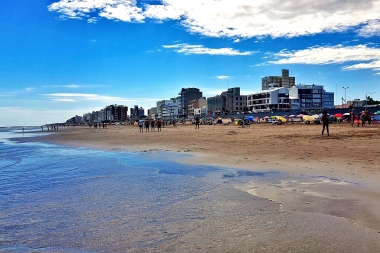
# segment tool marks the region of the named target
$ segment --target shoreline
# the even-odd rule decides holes
[[[175,162],[190,164],[217,166],[237,170],[260,171],[264,172],[277,171],[284,174],[283,179],[254,180],[237,183],[235,187],[256,196],[266,198],[279,203],[285,211],[298,211],[343,217],[380,232],[380,215],[377,211],[380,207],[380,165],[376,165],[376,155],[380,154],[377,149],[380,132],[379,125],[355,128],[347,124],[330,124],[330,137],[320,136],[321,126],[307,125],[292,125],[274,126],[266,124],[261,124],[243,128],[231,125],[202,125],[198,131],[191,125],[166,126],[161,132],[140,133],[136,126],[113,126],[106,129],[97,129],[79,126],[59,129],[59,131],[44,131],[39,133],[54,133],[47,135],[41,135],[25,140],[51,143],[74,147],[83,147],[120,152],[127,151],[131,152],[154,153],[159,158],[159,152],[167,152],[185,154],[190,156],[173,157]]]

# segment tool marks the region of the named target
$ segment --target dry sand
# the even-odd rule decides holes
[[[285,211],[299,211],[343,217],[380,232],[380,166],[379,159],[380,125],[374,125],[363,127],[352,127],[348,124],[330,124],[330,136],[321,136],[321,125],[290,124],[286,125],[254,124],[247,128],[233,125],[203,125],[197,130],[192,124],[183,125],[179,124],[177,127],[167,126],[160,131],[140,133],[138,127],[130,126],[110,126],[105,129],[97,129],[86,127],[71,127],[61,128],[52,135],[41,135],[33,140],[72,146],[87,147],[118,151],[133,151],[159,154],[163,151],[186,153],[193,155],[179,158],[177,162],[214,165],[261,172],[277,171],[283,173],[283,177],[274,179],[252,180],[241,182],[234,186],[255,195],[277,201]]]

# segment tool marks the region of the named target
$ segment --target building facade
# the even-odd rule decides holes
[[[223,92],[219,95],[212,97],[207,98],[207,106],[208,114],[215,116],[223,115],[229,113],[241,113],[248,110],[247,103],[247,96],[240,94],[240,87],[233,87],[235,88],[230,88],[226,91]]]
[[[188,103],[192,100],[197,99],[203,97],[202,92],[197,88],[182,88],[178,95],[180,96],[180,100],[179,98],[180,104],[180,117],[187,117],[188,111]]]
[[[295,77],[290,77],[289,74],[289,70],[285,69],[282,69],[282,75],[280,76],[266,76],[262,78],[262,90],[267,90],[275,88],[285,87],[286,88],[290,88],[294,86],[295,84]]]
[[[290,110],[289,92],[288,88],[283,87],[281,88],[276,88],[268,90],[264,90],[254,93],[247,95],[247,106],[249,111],[256,112],[282,111]]]
[[[144,108],[140,107],[137,106],[139,105],[134,105],[134,107],[132,108],[130,108],[130,118],[133,120],[135,120],[141,117],[145,116],[144,111],[145,111]]]
[[[204,113],[207,107],[207,99],[204,97],[196,99],[190,101],[188,105],[188,117],[190,118],[194,118],[195,116],[195,112],[199,114],[200,114]],[[199,116],[201,115],[197,115]]]
[[[305,85],[299,84],[289,89],[289,97],[291,101],[291,109],[309,110],[313,110],[330,109],[334,108],[334,93],[325,91],[323,85]]]
[[[157,110],[157,114],[155,118],[160,119],[166,120],[177,119],[180,117],[180,110],[181,104],[179,99],[177,98],[172,98],[168,100],[165,100],[157,101],[156,106]]]

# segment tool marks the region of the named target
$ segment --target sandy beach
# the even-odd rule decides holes
[[[194,125],[188,124],[174,126],[166,126],[160,131],[140,133],[138,127],[123,125],[109,126],[105,129],[79,126],[62,128],[50,135],[41,135],[30,140],[79,147],[86,147],[117,151],[133,151],[159,155],[163,152],[185,153],[192,155],[178,158],[177,162],[220,166],[251,171],[274,171],[283,173],[285,177],[272,181],[248,181],[234,186],[254,195],[276,201],[284,211],[297,211],[343,217],[364,226],[380,232],[380,183],[379,145],[380,129],[379,125],[358,127],[347,124],[330,124],[330,136],[321,136],[322,125],[289,124],[283,125],[257,124],[246,127],[231,125],[201,125],[200,129],[195,129]]]

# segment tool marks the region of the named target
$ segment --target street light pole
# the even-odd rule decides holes
[[[347,104],[346,95],[346,90],[350,87],[343,87],[341,88],[345,89],[345,105],[346,103],[345,107],[345,109]]]
[[[367,94],[368,93],[371,95],[370,98],[371,100],[372,98],[372,94],[377,92],[369,92],[367,90]],[[367,98],[366,97],[366,99],[367,99]]]

